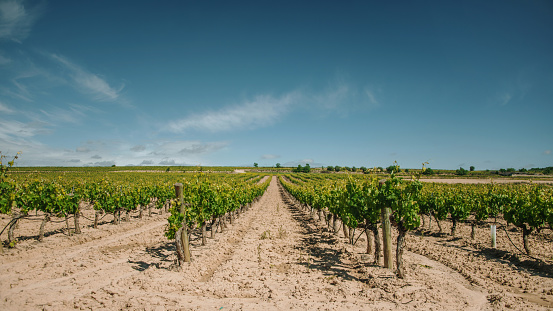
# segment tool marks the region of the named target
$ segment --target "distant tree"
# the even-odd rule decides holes
[[[425,169],[422,173],[424,175],[433,175],[434,173],[434,171],[429,167]]]
[[[334,169],[337,173],[338,172],[341,170],[341,167],[339,166],[335,166]]]
[[[367,168],[363,166],[362,165],[359,169],[364,173],[367,171]]]
[[[385,169],[389,173],[393,172],[392,171],[396,172],[400,172],[401,171],[398,165],[391,165]]]
[[[384,171],[383,167],[377,167],[377,170],[381,172]]]
[[[291,171],[297,173],[303,172],[303,166],[302,168],[301,164],[298,164],[297,168],[295,168]]]
[[[358,169],[354,166],[352,166],[351,170],[352,172],[356,172],[357,170]]]
[[[513,168],[507,168],[506,171],[509,172],[514,172],[517,171]]]
[[[280,163],[276,163],[276,168],[281,168],[281,164]]]
[[[168,168],[164,171],[166,172],[169,172],[170,171],[170,167],[166,167]]]
[[[409,169],[407,169],[403,170],[407,173],[409,173]]]
[[[327,166],[327,171],[334,171],[334,166]]]
[[[475,169],[475,167],[474,166],[470,166],[470,168],[469,168],[472,173]]]
[[[506,171],[506,170],[502,168],[498,171],[501,173],[505,173]]]
[[[456,175],[467,175],[468,171],[461,167],[461,169],[460,167],[457,171],[456,169]]]
[[[527,169],[523,168],[519,169],[519,172],[527,172]]]
[[[309,164],[308,163],[304,166],[306,167],[303,167],[302,172],[306,173],[310,173],[311,169]]]
[[[254,167],[258,168],[256,167],[258,167],[258,163],[254,163]]]
[[[346,171],[351,171],[351,168],[347,166],[346,166],[342,168]]]
[[[116,167],[116,165],[114,164],[112,165],[110,166],[112,167]]]

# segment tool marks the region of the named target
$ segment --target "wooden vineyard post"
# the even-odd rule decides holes
[[[181,236],[180,238],[183,244],[184,262],[190,262],[190,254],[188,237],[187,228],[187,224],[185,210],[185,205],[183,197],[183,183],[177,183],[174,185],[177,198],[180,205],[180,211],[184,216],[182,226],[182,230],[180,230]]]
[[[390,207],[381,207],[381,211],[383,234],[384,267],[389,269],[393,269],[392,245],[391,229],[391,225],[390,220],[391,211]],[[383,187],[385,181],[381,181],[379,186]]]
[[[383,207],[381,211],[382,216],[383,230],[383,239],[384,263],[384,267],[387,268],[392,269],[393,267],[392,246],[391,229],[390,216],[391,212],[389,207]]]

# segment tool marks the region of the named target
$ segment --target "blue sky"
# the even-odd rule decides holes
[[[261,166],[309,164],[313,166],[389,166],[396,160],[403,168],[419,168],[424,161],[432,168],[453,169],[474,165],[478,169],[546,167],[553,165],[553,2],[545,1],[250,1],[28,1],[0,0],[0,152],[9,155],[22,151],[18,166],[165,165],[194,165],[251,166],[255,162]]]

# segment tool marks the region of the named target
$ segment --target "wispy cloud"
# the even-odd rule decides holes
[[[344,117],[355,111],[365,111],[368,109],[379,107],[381,103],[378,98],[380,92],[380,88],[376,88],[372,86],[367,86],[361,88],[352,83],[348,83],[346,79],[342,78],[338,78],[334,81],[330,82],[326,88],[320,92],[313,95],[309,95],[305,96],[308,103],[317,108],[317,113],[321,113],[325,116],[330,113],[334,116],[337,114]]]
[[[552,151],[550,150],[545,150],[544,153],[546,155],[551,155],[552,153]]]
[[[117,101],[120,97],[120,93],[124,87],[124,85],[117,89],[109,85],[105,80],[94,74],[75,64],[64,57],[56,54],[51,54],[50,56],[68,70],[68,74],[74,83],[74,86],[78,89],[86,93],[92,94],[94,100],[101,101]]]
[[[192,129],[201,131],[218,132],[240,129],[250,129],[268,126],[273,124],[283,115],[287,112],[289,106],[298,100],[298,94],[294,93],[290,93],[278,98],[267,95],[258,96],[253,99],[242,104],[224,108],[216,111],[211,111],[201,114],[197,114],[178,120],[169,123],[166,130],[173,132],[180,133]]]
[[[319,167],[324,165],[321,163],[316,162],[312,159],[309,158],[307,159],[298,160],[294,161],[287,162],[282,166],[289,167],[296,167],[299,165],[306,166],[304,165],[309,164],[311,168],[312,167]]]
[[[377,99],[375,93],[376,93],[375,90],[372,89],[368,87],[365,87],[364,90],[365,94],[367,97],[369,101],[369,105],[373,107],[377,107],[380,106],[380,102]]]
[[[267,159],[267,160],[280,158],[282,156],[278,155],[270,154],[266,154],[261,156],[261,159]]]
[[[499,101],[501,106],[505,106],[506,105],[511,101],[512,97],[513,96],[509,93],[505,93],[501,95],[500,94]]]
[[[80,105],[71,105],[66,109],[58,108],[54,108],[50,111],[42,110],[39,111],[55,124],[59,124],[61,122],[72,123],[74,124],[80,122],[82,118],[87,114],[85,113],[94,110],[86,106]]]
[[[11,63],[12,61],[11,59],[4,56],[0,54],[0,65],[3,65]]]
[[[344,82],[340,82],[330,86],[324,91],[320,94],[314,95],[313,97],[316,104],[327,110],[333,110],[338,109],[341,107],[343,108],[348,99],[350,99],[352,95],[352,91],[350,86]]]
[[[36,6],[33,8],[25,8],[24,1],[16,0],[9,0],[0,2],[0,40],[11,40],[20,43],[28,37],[32,26],[40,14],[41,10],[41,6]]]
[[[175,165],[177,164],[174,159],[170,159],[166,158],[164,159],[157,164],[161,165]]]
[[[2,124],[0,128],[0,139],[10,142],[8,141],[30,138],[40,134],[46,134],[51,131],[47,128],[47,124],[43,122],[32,122],[26,123],[14,120],[0,120]]]
[[[0,103],[0,112],[4,114],[12,114],[16,112],[10,108],[6,105],[1,102]]]
[[[143,145],[137,145],[130,148],[130,150],[134,152],[140,152],[145,150],[147,148]]]
[[[226,142],[211,142],[189,141],[159,141],[145,147],[145,150],[147,150],[149,155],[153,156],[170,157],[183,157],[208,153],[214,152],[223,148],[229,144]]]

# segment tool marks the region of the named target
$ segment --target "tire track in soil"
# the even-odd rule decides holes
[[[449,237],[441,238],[431,236],[425,237],[410,235],[407,240],[410,251],[443,264],[460,273],[470,283],[486,288],[488,293],[488,300],[494,303],[496,308],[533,309],[546,309],[553,308],[553,300],[547,295],[543,293],[539,294],[529,290],[532,282],[545,291],[553,288],[553,282],[550,277],[535,274],[524,268],[519,268],[505,260],[498,258],[489,257],[486,252],[475,249],[467,242]],[[522,288],[515,287],[509,284],[519,281]]]
[[[165,218],[151,223],[146,222],[123,232],[118,232],[114,235],[105,237],[65,248],[61,245],[42,256],[12,262],[2,265],[0,269],[0,290],[0,308],[3,303],[10,303],[12,297],[17,296],[17,300],[22,300],[40,306],[56,301],[75,297],[92,290],[100,288],[118,279],[124,278],[139,272],[132,266],[128,264],[132,256],[144,252],[147,245],[151,244],[152,240],[147,240],[142,237],[152,237],[163,235],[163,228],[167,222]],[[16,265],[20,266],[16,269],[21,272],[21,266],[25,267],[24,272],[13,274]]]

